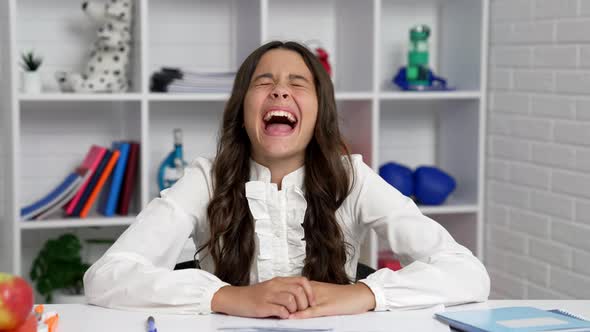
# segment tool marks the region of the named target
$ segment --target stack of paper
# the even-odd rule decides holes
[[[225,92],[230,92],[232,88],[235,76],[235,73],[231,72],[214,73],[198,72],[190,72],[184,71],[182,79],[177,79],[171,82],[171,83],[168,87],[168,92],[181,92],[202,93]]]
[[[184,70],[179,68],[172,68],[164,67],[159,71],[154,73],[151,78],[151,85],[150,90],[153,92],[191,93],[231,93],[236,72],[201,72]]]

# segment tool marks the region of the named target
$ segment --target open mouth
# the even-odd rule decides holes
[[[273,136],[285,136],[291,134],[294,130],[298,124],[298,120],[294,112],[289,111],[291,110],[279,109],[271,109],[266,112],[263,118],[265,134]]]

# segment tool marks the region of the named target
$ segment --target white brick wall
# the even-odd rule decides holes
[[[6,115],[8,111],[7,107],[10,100],[7,94],[9,88],[7,76],[9,67],[7,62],[8,56],[8,48],[4,45],[8,45],[8,25],[7,2],[0,2],[0,46],[0,75],[1,79],[0,84],[0,271],[10,271],[11,267],[9,263],[11,260],[10,254],[12,251],[7,248],[10,243],[11,232],[7,225],[6,215],[8,210],[7,205],[8,188],[7,187],[7,168],[5,164],[7,160],[7,150],[6,146],[7,134]]]
[[[486,221],[486,263],[492,279],[492,298],[590,298],[590,0],[491,0],[489,89]]]

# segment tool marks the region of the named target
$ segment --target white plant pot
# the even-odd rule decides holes
[[[21,91],[26,94],[36,94],[41,93],[42,89],[42,83],[41,76],[39,71],[25,71],[21,73]]]
[[[86,299],[84,295],[71,295],[66,293],[62,290],[58,290],[53,293],[52,303],[57,304],[85,304],[87,303]]]

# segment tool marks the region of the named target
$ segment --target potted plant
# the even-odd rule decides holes
[[[83,293],[83,275],[90,266],[89,264],[83,262],[81,256],[81,243],[78,237],[73,234],[68,233],[62,235],[56,239],[51,239],[47,241],[33,262],[30,274],[31,280],[33,281],[38,292],[45,297],[47,303],[85,303],[85,299]]]
[[[41,78],[40,74],[38,70],[41,65],[43,61],[41,57],[37,56],[31,51],[21,54],[21,59],[22,61],[20,65],[23,70],[21,80],[23,93],[40,93],[42,89],[42,85]]]

